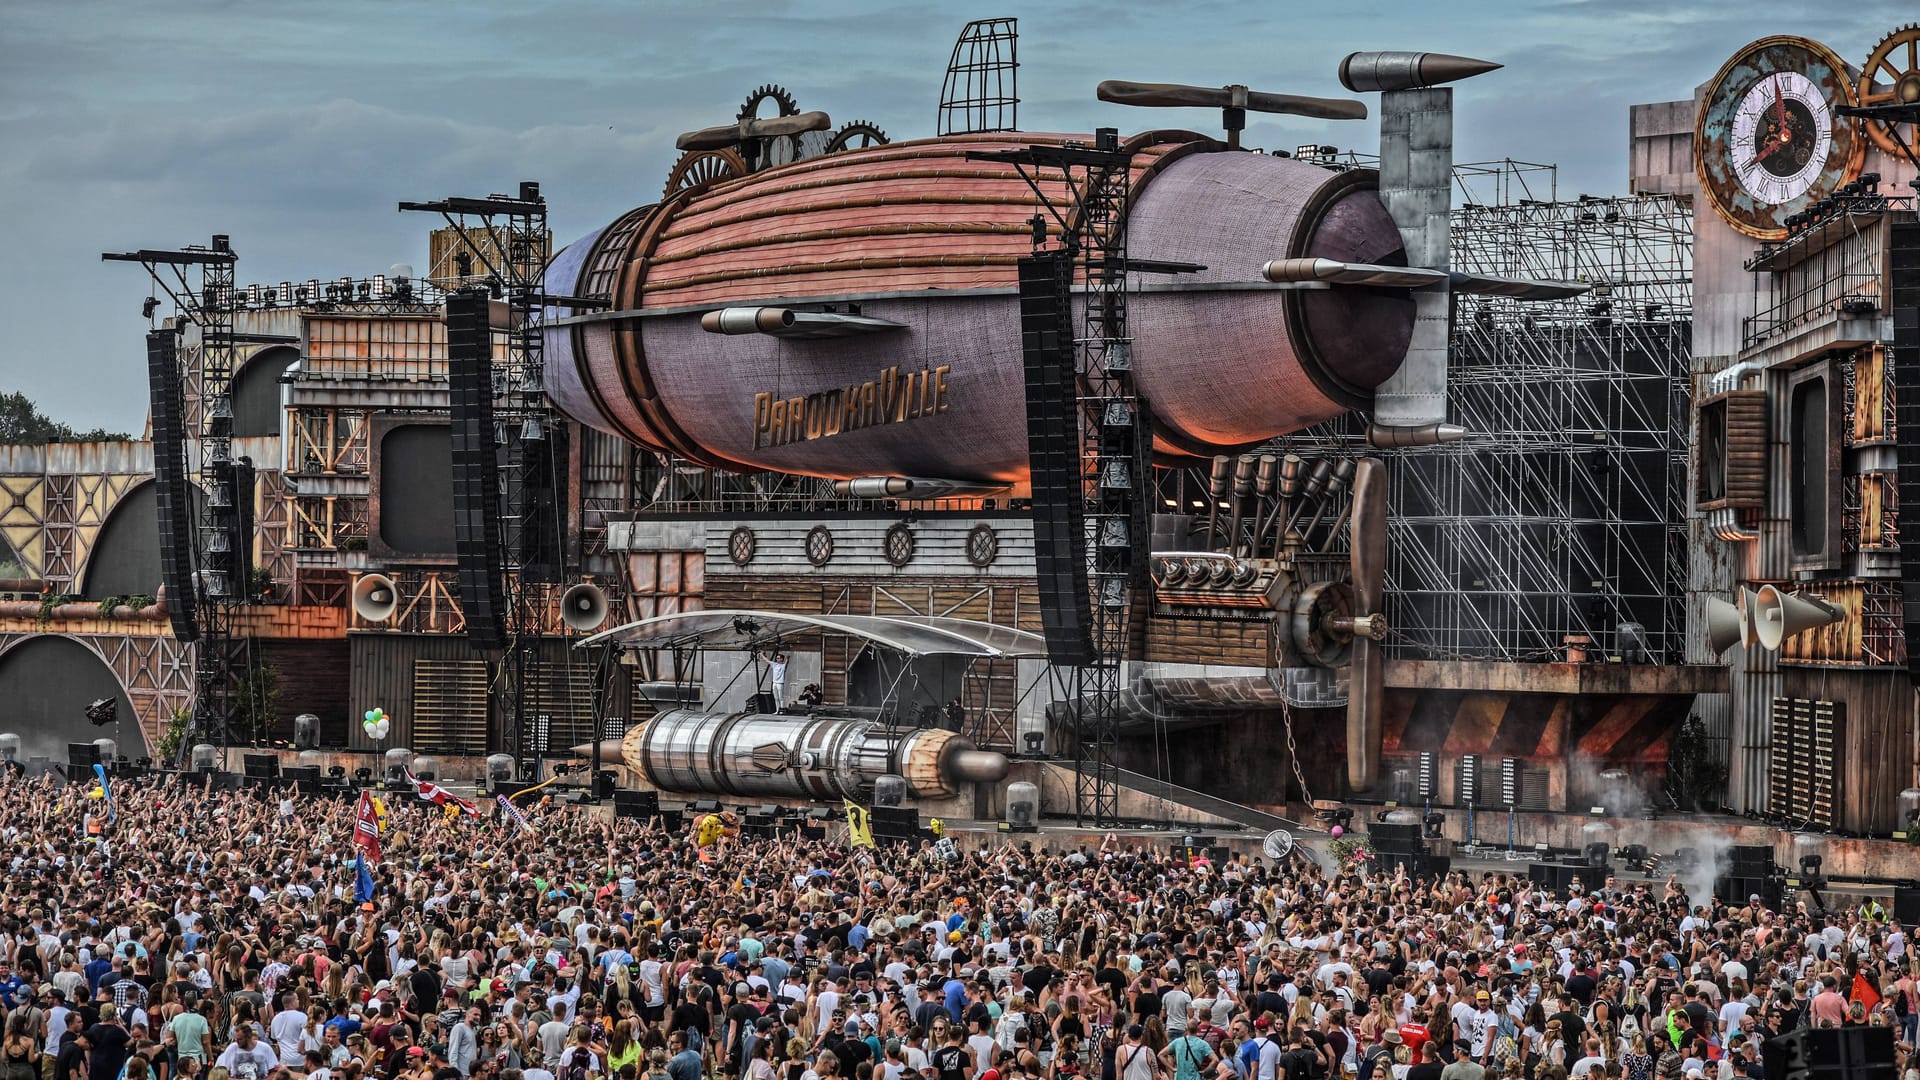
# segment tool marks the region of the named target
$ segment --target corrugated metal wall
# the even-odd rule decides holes
[[[425,753],[482,753],[503,750],[497,672],[463,635],[414,635],[379,632],[350,633],[351,670],[346,745],[353,750],[377,752],[399,746]],[[591,737],[593,659],[567,639],[541,639],[527,677],[525,715],[549,717],[549,752],[559,754]],[[631,696],[628,667],[616,665],[611,675],[609,714],[625,717]],[[367,737],[359,720],[367,708],[382,707],[393,720],[389,736],[377,744]],[[487,691],[483,698],[472,690],[478,669],[485,670]],[[434,714],[431,725],[420,721],[423,708]]]

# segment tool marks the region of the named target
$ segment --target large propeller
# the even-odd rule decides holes
[[[833,125],[828,113],[818,111],[766,118],[745,118],[733,124],[711,127],[681,134],[676,141],[676,148],[685,151],[716,150],[740,145],[750,140],[774,138],[798,135],[806,132],[827,130]]]
[[[1370,791],[1378,781],[1383,701],[1383,662],[1379,646],[1388,629],[1382,613],[1386,556],[1387,487],[1385,465],[1376,458],[1359,460],[1352,485],[1350,564],[1354,602],[1348,704],[1347,747],[1350,788],[1355,791]]]
[[[1118,104],[1146,107],[1216,107],[1223,110],[1223,126],[1227,132],[1229,146],[1238,147],[1247,111],[1304,116],[1325,119],[1365,119],[1368,114],[1366,104],[1357,101],[1254,91],[1239,83],[1222,87],[1208,87],[1163,83],[1143,83],[1108,79],[1097,86],[1096,95],[1101,100]]]

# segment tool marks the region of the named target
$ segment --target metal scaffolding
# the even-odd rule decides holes
[[[1386,452],[1391,479],[1388,581],[1389,656],[1524,661],[1562,658],[1570,647],[1609,657],[1677,664],[1684,656],[1685,539],[1692,250],[1691,210],[1672,196],[1534,199],[1525,192],[1553,191],[1553,179],[1525,162],[1457,166],[1463,201],[1452,213],[1451,250],[1455,269],[1485,274],[1589,282],[1593,291],[1572,300],[1526,303],[1494,296],[1457,299],[1449,364],[1452,419],[1471,433],[1464,442]],[[1320,453],[1358,448],[1363,425],[1345,419],[1283,441],[1290,449]],[[1499,196],[1501,202],[1472,202],[1474,193]]]

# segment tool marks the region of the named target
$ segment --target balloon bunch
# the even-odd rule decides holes
[[[391,718],[385,713],[383,708],[377,706],[363,713],[363,729],[369,738],[376,741],[384,739],[389,733],[391,729]]]

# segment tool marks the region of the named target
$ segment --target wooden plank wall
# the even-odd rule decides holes
[[[348,680],[342,677],[351,666],[349,643],[344,637],[325,640],[276,639],[256,641],[254,647],[259,660],[272,665],[278,675],[280,698],[272,733],[275,738],[292,739],[295,716],[309,712],[319,717],[321,746],[346,745],[349,690]]]
[[[1895,826],[1897,792],[1913,783],[1915,773],[1914,726],[1916,722],[1915,691],[1904,672],[1831,670],[1782,666],[1782,696],[1844,702],[1845,717],[1835,769],[1836,791],[1835,828],[1846,831],[1889,831]]]

